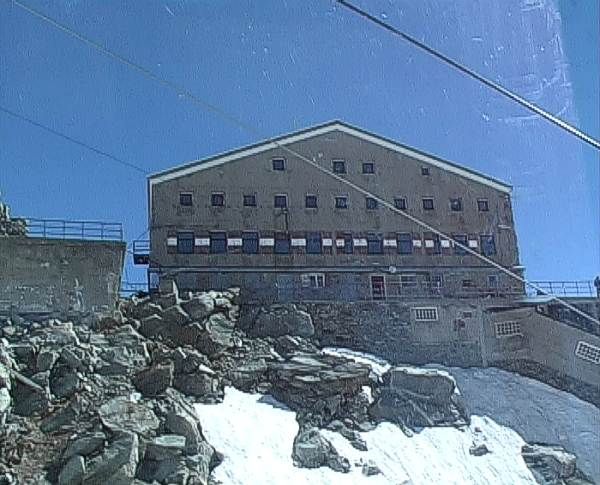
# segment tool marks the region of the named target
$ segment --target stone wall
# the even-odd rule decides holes
[[[125,251],[125,243],[121,242],[42,239],[22,237],[0,238],[0,312],[33,313],[81,313],[114,307],[119,294]]]
[[[10,210],[8,206],[0,201],[0,237],[17,236],[25,236],[27,229],[26,220],[19,218],[10,218]]]

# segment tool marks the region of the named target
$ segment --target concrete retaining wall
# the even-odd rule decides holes
[[[586,400],[600,406],[600,364],[576,356],[576,348],[581,341],[600,349],[600,337],[540,314],[533,308],[505,308],[499,312],[500,302],[491,300],[476,300],[420,299],[406,302],[326,302],[297,305],[312,315],[317,337],[324,346],[342,346],[375,354],[397,364],[404,363],[416,364],[439,363],[451,366],[497,366],[521,373],[573,393]],[[416,321],[414,307],[437,307],[439,319],[434,322]],[[505,327],[519,330],[517,335],[499,335],[497,325],[508,322],[518,323],[517,327]]]
[[[20,237],[0,238],[0,311],[6,312],[11,311],[19,313],[67,313],[94,311],[114,307],[119,294],[125,251],[125,242],[44,239]]]

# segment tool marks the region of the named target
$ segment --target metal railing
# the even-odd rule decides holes
[[[581,281],[536,281],[532,283],[542,289],[544,293],[542,293],[528,286],[527,293],[530,296],[538,296],[545,293],[557,296],[570,297],[597,297],[596,289],[592,281],[586,280]]]
[[[56,219],[44,219],[26,218],[27,236],[35,238],[66,239],[98,240],[119,241],[123,241],[123,229],[121,223],[111,223],[96,221],[75,221]]]

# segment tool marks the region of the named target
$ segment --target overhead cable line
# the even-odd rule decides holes
[[[386,22],[345,0],[335,0],[341,5],[357,15],[379,26],[447,64],[468,76],[478,81],[493,90],[510,99],[530,111],[542,117],[556,126],[595,148],[600,150],[600,141],[585,133],[579,129],[536,105],[497,83],[485,77],[477,72],[418,40]]]
[[[390,210],[435,234],[448,240],[454,245],[527,286],[536,290],[539,294],[551,296],[554,300],[575,313],[599,326],[600,321],[594,318],[558,296],[549,293],[542,288],[467,246],[454,240],[448,235],[409,213],[398,209],[392,204],[384,199],[326,169],[314,161],[281,143],[277,139],[266,136],[253,126],[246,123],[221,108],[198,97],[185,88],[173,82],[162,78],[148,69],[140,65],[88,38],[70,28],[31,8],[16,0],[12,0],[14,4],[20,7],[91,47],[167,87],[203,108],[214,113],[251,134],[274,144],[281,149],[310,165],[319,171],[362,194],[373,198]]]
[[[148,171],[138,166],[114,156],[104,151],[94,147],[88,144],[40,123],[4,107],[0,105],[0,111],[10,115],[46,131],[85,148],[124,166],[142,173],[148,175]]]

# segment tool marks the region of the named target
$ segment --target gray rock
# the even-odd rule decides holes
[[[171,434],[169,435],[162,435],[155,438],[146,445],[145,457],[150,460],[159,461],[176,458],[182,455],[186,445],[186,438],[183,436],[175,434]]]
[[[54,366],[50,374],[49,384],[51,393],[58,398],[63,398],[72,396],[80,388],[81,380],[78,374],[78,372],[71,367],[66,365],[62,365],[58,366]]]
[[[118,432],[123,430],[146,435],[157,429],[159,425],[159,421],[154,412],[143,404],[138,402],[133,402],[125,397],[117,397],[104,404],[99,408],[98,413],[104,426],[112,431]]]
[[[190,317],[183,309],[180,305],[174,305],[162,311],[162,318],[167,324],[174,325],[184,326],[191,321]]]
[[[45,390],[43,392],[26,385],[17,380],[11,392],[13,403],[13,412],[21,416],[31,416],[35,414],[43,414],[49,409],[50,399],[47,391],[48,379],[48,372],[36,374],[30,379],[39,385]]]
[[[388,371],[384,377],[384,383],[389,376],[389,387],[392,389],[398,389],[416,394],[438,402],[445,403],[449,401],[455,390],[456,385],[454,381],[451,377],[441,373],[434,369],[429,370],[419,369],[415,371],[403,368],[393,368]]]
[[[190,300],[181,303],[181,306],[185,312],[189,315],[191,319],[198,321],[202,321],[214,312],[214,301],[211,297],[204,293],[192,297]]]
[[[63,459],[65,460],[75,455],[80,455],[86,457],[102,449],[106,440],[106,435],[101,432],[95,432],[78,436],[70,441],[66,449],[63,454]]]
[[[478,444],[478,445],[474,443],[469,449],[469,453],[474,456],[483,456],[489,453],[489,450],[485,444]]]
[[[315,331],[311,317],[308,313],[298,309],[294,304],[288,304],[284,305],[274,305],[266,309],[261,309],[248,333],[254,336],[269,337],[277,337],[285,335],[289,335],[305,337],[310,337],[314,335]]]
[[[577,468],[575,455],[566,451],[561,445],[537,444],[531,444],[529,445],[524,445],[521,452],[523,459],[540,485],[558,485],[569,484],[586,485],[594,483]]]
[[[36,366],[37,372],[42,372],[49,371],[53,366],[58,359],[59,355],[58,352],[52,350],[46,349],[42,349],[38,355],[36,361]]]
[[[139,444],[137,435],[133,433],[120,433],[118,437],[106,448],[102,454],[92,460],[88,464],[88,471],[83,482],[87,485],[128,485],[133,481],[138,463],[138,448]]]
[[[58,479],[58,485],[81,485],[86,472],[85,462],[83,457],[79,455],[74,455],[65,463],[60,472]]]
[[[382,473],[378,466],[371,460],[368,460],[367,462],[362,465],[362,474],[366,476],[370,476],[377,475]]]
[[[339,455],[337,451],[329,441],[323,437],[317,428],[308,428],[310,429],[300,430],[294,440],[292,457],[295,466],[306,468],[316,468],[324,466],[328,466],[335,471],[347,473],[350,469],[350,464],[347,459]]]
[[[60,429],[72,429],[76,428],[78,419],[81,411],[80,409],[81,405],[76,398],[64,407],[45,417],[40,424],[40,429],[46,433],[52,433]]]
[[[264,358],[259,358],[245,363],[242,365],[238,366],[230,372],[228,376],[235,388],[245,391],[249,391],[262,382],[267,371],[267,365]]]
[[[142,395],[152,397],[162,394],[168,387],[172,385],[173,380],[174,366],[172,362],[171,363],[153,366],[140,372],[133,377],[132,382],[135,387]]]
[[[198,372],[194,374],[182,374],[175,377],[173,382],[173,386],[185,395],[192,396],[199,398],[204,398],[210,400],[220,400],[223,396],[223,391],[221,383],[217,378],[202,372]]]
[[[203,440],[200,427],[200,424],[194,416],[182,410],[177,411],[173,411],[166,415],[165,427],[169,432],[186,437],[185,438],[185,454],[197,454],[200,449],[200,445]]]

